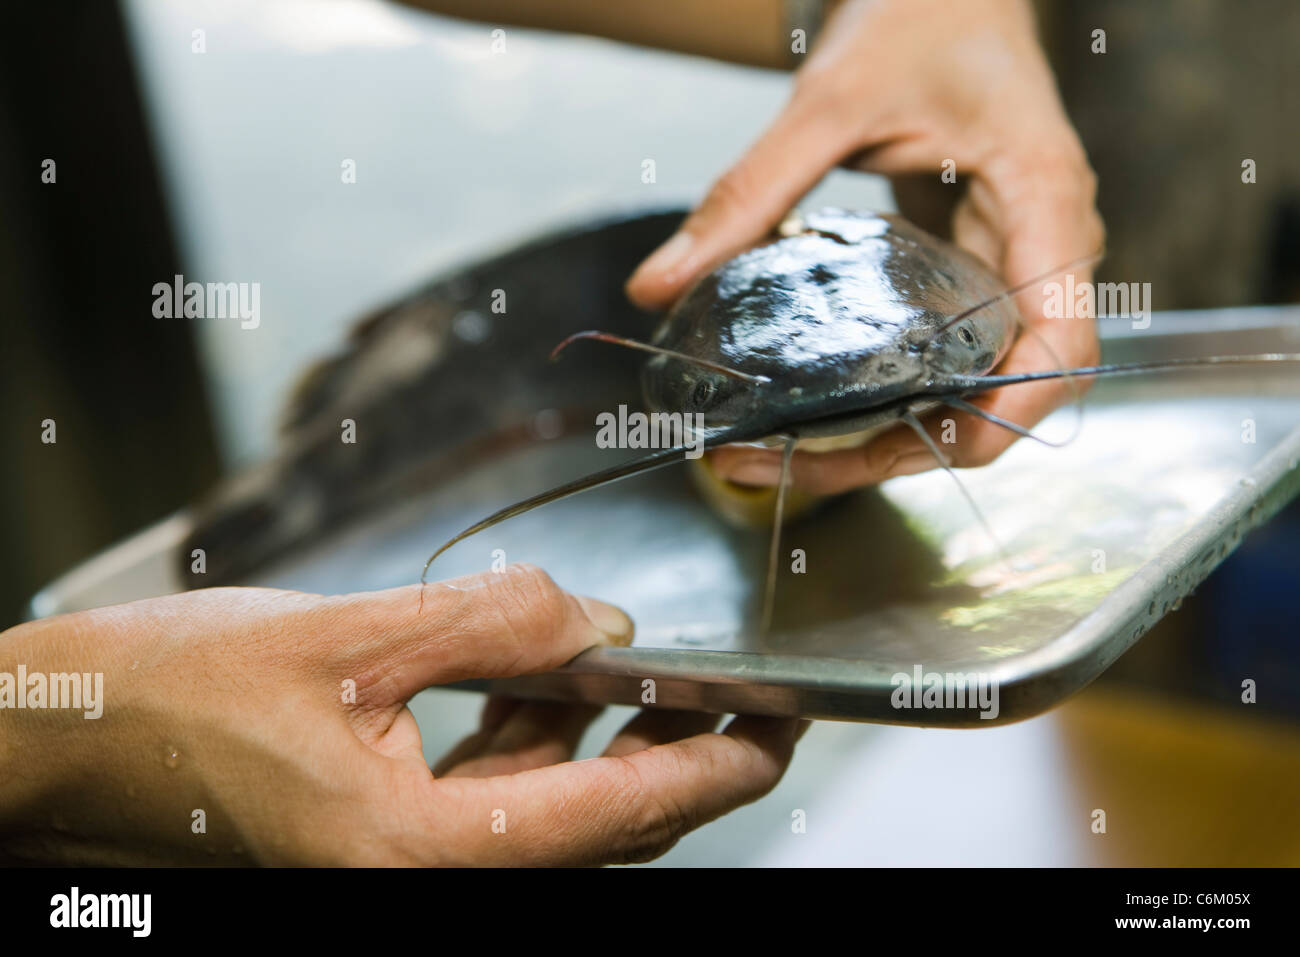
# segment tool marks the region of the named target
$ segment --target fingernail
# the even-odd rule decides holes
[[[574,596],[591,623],[609,638],[609,643],[618,646],[627,646],[631,644],[635,626],[629,616],[617,607],[586,596]]]
[[[655,251],[633,274],[632,282],[649,274],[659,274],[661,283],[671,281],[675,273],[689,254],[694,243],[694,239],[690,233],[679,231]]]
[[[776,486],[780,480],[781,468],[779,463],[756,458],[755,459],[743,460],[725,472],[722,477],[736,483],[757,486]]]

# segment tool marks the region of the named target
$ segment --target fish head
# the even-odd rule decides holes
[[[723,432],[749,433],[771,419],[774,412],[771,401],[774,392],[771,381],[764,377],[738,378],[670,356],[656,356],[644,364],[642,371],[642,391],[646,406],[653,412],[678,412],[694,415],[705,435]]]
[[[964,318],[946,328],[939,326],[940,330],[920,346],[920,353],[927,372],[932,377],[948,374],[981,375],[990,371],[999,363],[1015,337],[1017,319],[1009,307],[992,307],[978,314]]]

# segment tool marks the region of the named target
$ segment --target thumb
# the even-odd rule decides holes
[[[530,565],[512,565],[499,572],[489,572],[422,586],[417,585],[327,599],[321,611],[326,621],[321,629],[340,649],[332,673],[343,667],[356,681],[358,697],[371,697],[367,704],[380,707],[402,702],[429,686],[474,678],[504,677],[553,670],[594,645],[630,645],[633,631],[632,621],[617,607],[563,591],[544,571]]]
[[[820,111],[810,112],[794,100],[741,159],[713,185],[703,201],[673,236],[640,265],[628,282],[625,290],[634,303],[644,308],[664,308],[677,299],[695,279],[728,258],[758,242],[777,225],[793,205],[836,164],[845,151],[842,132],[832,129]]]

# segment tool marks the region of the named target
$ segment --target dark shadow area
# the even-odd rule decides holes
[[[0,374],[0,531],[4,544],[0,567],[0,627],[15,623],[31,593],[76,562],[188,502],[215,478],[219,464],[190,322],[153,318],[151,286],[181,272],[121,11],[115,2],[83,0],[53,4],[18,4],[7,8],[0,36],[0,231],[0,302],[4,303]]]

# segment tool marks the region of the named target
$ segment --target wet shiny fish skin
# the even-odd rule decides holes
[[[833,436],[860,432],[878,416],[869,410],[887,407],[946,374],[981,375],[996,367],[1015,338],[1019,320],[1013,300],[998,301],[940,332],[952,317],[1005,291],[1004,282],[975,256],[893,215],[825,209],[800,217],[784,236],[734,257],[697,283],[670,312],[652,339],[653,344],[769,380],[759,385],[718,374],[672,357],[659,356],[646,363],[642,376],[644,397],[651,410],[703,412],[713,431],[754,431],[755,422],[788,434]]]

